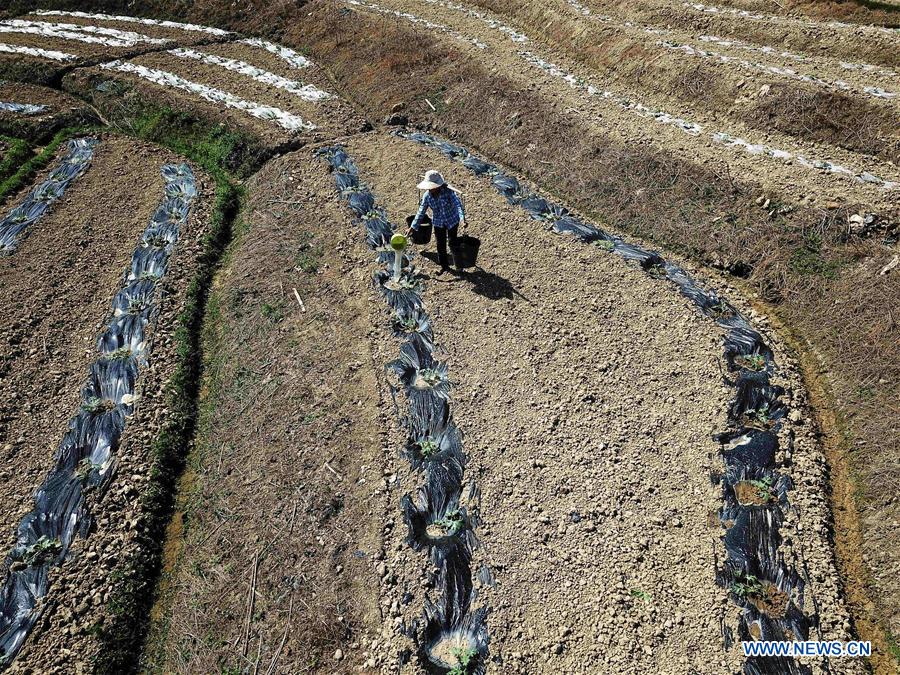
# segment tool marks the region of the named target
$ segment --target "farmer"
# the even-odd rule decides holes
[[[433,226],[436,239],[439,263],[441,267],[439,275],[449,270],[447,255],[447,241],[449,236],[450,251],[454,253],[457,270],[462,271],[457,261],[457,242],[458,226],[466,227],[463,205],[456,191],[447,183],[437,170],[428,170],[424,176],[424,180],[416,186],[421,190],[426,190],[417,213],[410,225],[410,230],[418,230],[420,223],[427,209],[431,208]]]

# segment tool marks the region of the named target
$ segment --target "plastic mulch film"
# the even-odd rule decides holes
[[[727,556],[717,573],[717,581],[741,609],[737,628],[742,640],[807,640],[811,629],[817,626],[817,615],[804,613],[804,580],[778,551],[782,540],[780,532],[789,503],[790,477],[778,472],[779,432],[787,409],[781,398],[785,391],[769,382],[777,369],[771,349],[743,315],[714,291],[705,289],[677,265],[667,262],[659,253],[635,246],[578,219],[565,208],[550,202],[498,167],[475,157],[462,148],[421,132],[398,131],[396,135],[433,148],[460,162],[477,175],[489,177],[493,186],[511,204],[519,204],[531,217],[555,231],[595,245],[639,265],[650,277],[669,280],[704,314],[725,330],[724,355],[736,391],[728,409],[728,429],[718,435],[725,471],[717,479],[722,488],[723,506],[718,515],[725,529],[724,544]],[[809,673],[809,669],[790,659],[749,658],[744,665],[745,674],[776,675],[783,673]]]
[[[57,200],[61,197],[72,182],[87,170],[93,157],[94,148],[100,142],[92,137],[69,140],[66,155],[45,180],[34,188],[26,197],[23,202],[11,210],[0,222],[0,255],[11,255],[27,234],[28,229],[44,215]]]
[[[40,104],[24,104],[12,102],[4,102],[0,101],[0,112],[8,112],[25,115],[34,115],[47,110],[48,106]]]
[[[19,523],[16,545],[6,558],[6,578],[0,594],[0,668],[10,664],[43,611],[39,601],[48,591],[50,567],[62,564],[77,534],[86,538],[93,521],[85,503],[86,493],[93,490],[102,494],[112,477],[120,438],[138,402],[137,385],[140,368],[146,367],[148,356],[146,332],[155,319],[156,309],[155,291],[188,217],[196,189],[195,179],[190,167],[183,165],[164,165],[165,194],[133,253],[132,262],[123,276],[123,287],[113,298],[106,329],[97,341],[98,358],[90,367],[88,377],[82,388],[80,408],[70,420],[54,458],[54,467],[34,496],[34,509]]]
[[[399,356],[385,367],[393,377],[392,391],[395,401],[402,397],[407,407],[400,421],[407,439],[401,453],[423,480],[415,495],[404,495],[400,504],[408,530],[407,541],[414,550],[428,554],[431,576],[423,616],[403,631],[415,641],[421,663],[428,672],[437,674],[456,673],[469,675],[485,672],[489,646],[485,608],[475,608],[477,593],[474,580],[490,575],[489,571],[477,573],[472,570],[472,558],[477,542],[474,531],[478,522],[477,489],[464,494],[465,457],[462,435],[452,416],[450,393],[452,386],[446,364],[437,359],[432,320],[425,309],[421,295],[421,282],[407,256],[403,256],[399,280],[391,272],[395,254],[388,244],[395,229],[384,210],[378,207],[370,189],[360,180],[358,169],[342,147],[334,146],[317,152],[330,166],[337,191],[365,231],[365,239],[381,267],[374,275],[374,282],[392,313],[388,326],[393,336],[402,340]],[[465,150],[447,143],[443,149],[448,156],[463,159],[469,157]],[[401,655],[401,660],[408,659],[412,652]]]

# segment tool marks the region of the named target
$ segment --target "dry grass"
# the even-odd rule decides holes
[[[773,129],[792,135],[838,146],[853,151],[878,156],[895,163],[900,161],[900,140],[897,135],[897,117],[890,110],[844,94],[802,88],[780,84],[773,84],[768,94],[755,99],[754,106],[743,109],[742,120],[751,126],[766,131]]]

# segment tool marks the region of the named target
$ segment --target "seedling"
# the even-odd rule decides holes
[[[465,521],[461,513],[457,510],[449,513],[443,518],[432,523],[428,528],[428,535],[434,538],[452,537],[459,533],[464,527]]]
[[[166,213],[169,223],[177,223],[181,221],[183,217],[183,213],[182,209],[175,205],[171,205],[168,209]]]
[[[169,240],[164,237],[160,235],[153,235],[148,237],[144,240],[147,246],[154,248],[161,249],[165,249],[169,244]]]
[[[739,366],[747,370],[758,372],[763,370],[766,364],[766,360],[764,356],[754,352],[753,354],[739,355],[736,359]]]
[[[138,297],[134,297],[129,299],[127,313],[133,315],[138,315],[150,306],[144,299]]]
[[[284,311],[280,303],[264,303],[261,309],[261,312],[264,317],[273,323],[280,323],[284,318]]]
[[[19,213],[12,217],[12,222],[16,224],[20,224],[29,221],[29,216],[24,213]]]
[[[649,602],[651,598],[649,594],[639,589],[632,589],[630,592],[631,596],[645,602]]]
[[[153,271],[148,270],[143,272],[142,272],[138,278],[140,280],[144,280],[157,281],[161,279],[161,275]]]
[[[772,500],[773,496],[772,490],[773,486],[773,479],[767,476],[759,480],[752,480],[746,481],[756,489],[760,498],[767,501]]]
[[[81,407],[85,412],[95,415],[110,411],[114,409],[116,404],[113,400],[96,397],[91,397],[84,402]]]
[[[33,544],[26,548],[20,562],[26,566],[38,566],[50,560],[58,555],[62,547],[60,540],[43,535]]]
[[[433,440],[429,438],[417,442],[417,444],[422,454],[426,459],[432,457],[440,448],[438,444]]]
[[[80,462],[76,471],[76,476],[83,482],[87,481],[91,473],[95,470],[99,472],[102,468],[103,464],[95,464],[88,458],[84,458]]]
[[[434,369],[428,368],[418,370],[418,374],[416,380],[416,385],[422,387],[433,387],[444,381],[441,373]]]
[[[131,357],[133,351],[128,347],[121,347],[111,352],[107,353],[106,357],[110,360],[126,360]]]
[[[747,599],[760,596],[763,592],[763,584],[755,575],[747,575],[737,579],[731,584],[731,591],[740,598]]]
[[[731,316],[733,311],[725,301],[720,299],[710,308],[712,313],[715,318],[719,319]]]
[[[746,416],[749,422],[757,426],[768,427],[771,423],[770,411],[767,403],[763,403],[758,409],[751,409],[746,412]]]
[[[418,326],[418,321],[413,317],[406,317],[398,315],[395,318],[395,323],[396,327],[404,332],[409,333],[415,332]]]
[[[457,659],[457,663],[448,673],[448,675],[469,675],[471,667],[475,665],[475,662],[478,652],[474,649],[470,647],[468,648],[455,648],[451,649],[451,654]]]
[[[651,276],[655,278],[662,278],[666,277],[666,272],[664,264],[655,264],[647,268],[647,273]]]
[[[606,239],[601,239],[594,242],[596,246],[605,251],[612,251],[614,247],[613,242]]]

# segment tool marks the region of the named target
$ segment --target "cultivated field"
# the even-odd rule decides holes
[[[900,269],[900,28],[891,3],[806,3],[559,0],[316,0],[297,7],[263,2],[232,9],[211,0],[185,7],[160,0],[122,10],[118,3],[14,3],[0,15],[0,474],[6,555],[0,603],[0,669],[11,672],[342,673],[890,673],[900,664],[897,522]],[[477,263],[440,275],[433,241],[393,252],[390,238],[416,209],[424,170],[439,169],[466,204],[466,243],[481,241]],[[871,640],[871,658],[744,656],[742,641],[844,641]]]

